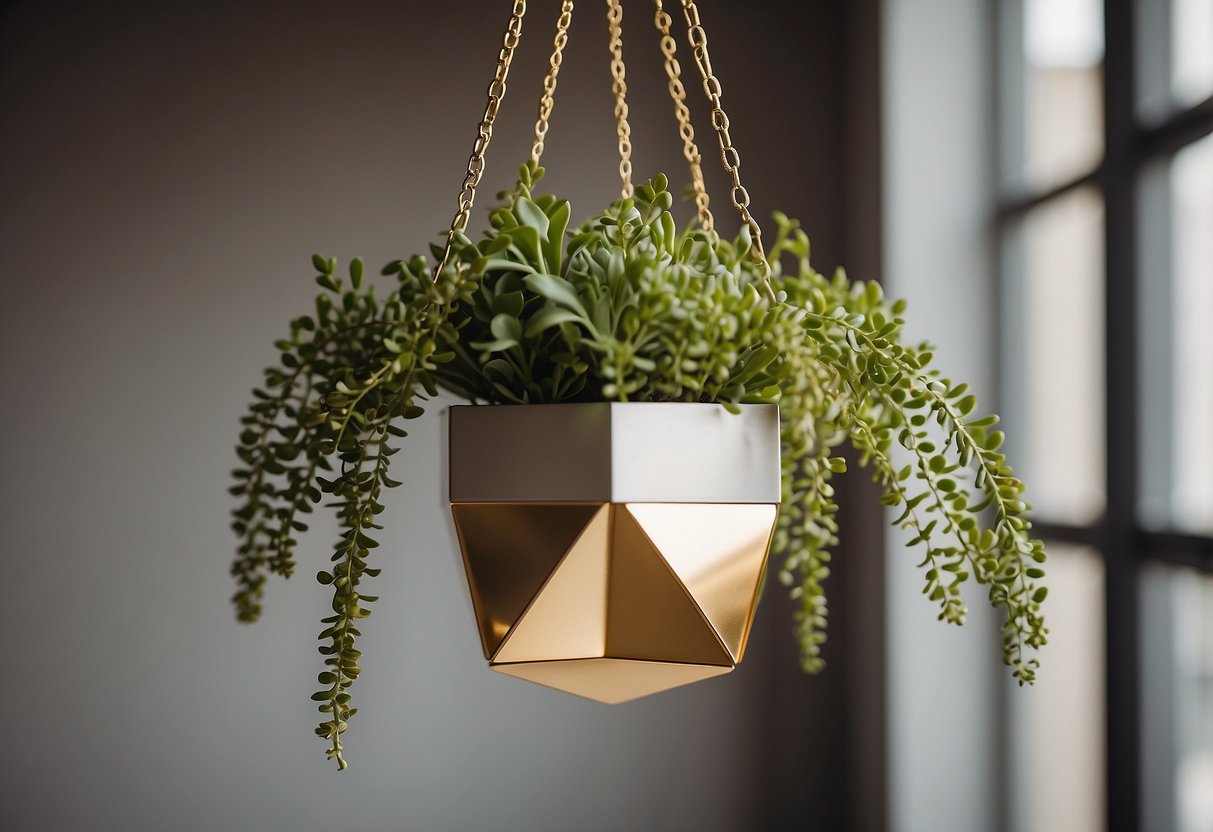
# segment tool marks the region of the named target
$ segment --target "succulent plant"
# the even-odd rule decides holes
[[[267,574],[291,576],[306,515],[326,497],[342,528],[330,565],[316,576],[334,595],[320,638],[325,667],[314,695],[324,719],[315,731],[329,743],[328,755],[345,768],[341,737],[352,715],[351,688],[360,675],[359,626],[377,597],[364,591],[382,567],[376,553],[382,490],[398,484],[387,471],[408,424],[440,390],[486,405],[611,401],[754,403],[778,403],[782,427],[782,507],[772,553],[781,563],[779,577],[797,601],[795,621],[805,671],[821,670],[828,607],[823,587],[838,529],[832,477],[847,468],[837,449],[847,441],[883,489],[882,503],[896,511],[894,524],[909,530],[924,573],[923,591],[943,622],[962,624],[967,614],[961,588],[971,580],[984,587],[990,603],[1003,612],[1003,659],[1021,685],[1033,681],[1048,630],[1041,615],[1044,545],[1031,537],[1023,486],[1004,460],[996,415],[979,415],[969,386],[940,376],[930,346],[902,341],[904,301],[889,301],[876,282],[852,281],[840,270],[828,277],[811,267],[809,239],[796,222],[777,212],[769,275],[752,259],[748,231],[728,241],[694,224],[677,229],[665,176],[658,176],[580,226],[569,228],[569,201],[533,192],[544,171],[532,162],[521,167],[517,188],[501,195],[482,240],[459,234],[437,279],[424,256],[390,262],[381,273],[395,282],[385,294],[367,281],[359,259],[340,277],[334,259],[312,257],[321,288],[313,313],[295,319],[242,422],[234,494],[236,613],[242,622],[259,618]]]

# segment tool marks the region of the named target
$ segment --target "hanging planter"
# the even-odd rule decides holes
[[[713,404],[633,403],[588,403],[584,404],[452,408],[450,418],[450,498],[485,654],[494,670],[605,702],[619,702],[729,672],[742,659],[780,500],[778,409],[773,405],[743,405],[736,416]]]
[[[442,390],[473,403],[450,412],[450,498],[485,656],[496,671],[606,702],[617,702],[728,672],[741,660],[770,550],[797,605],[795,620],[805,670],[821,669],[827,610],[823,588],[837,528],[831,478],[846,468],[836,449],[846,441],[877,481],[921,562],[925,594],[943,622],[964,623],[963,585],[972,579],[1003,613],[1003,658],[1020,684],[1033,681],[1047,633],[1041,613],[1044,546],[1031,537],[1023,491],[1001,452],[996,416],[978,416],[968,386],[940,376],[929,346],[902,341],[904,302],[886,300],[878,284],[821,275],[810,264],[808,238],[794,221],[779,213],[769,253],[753,216],[696,4],[680,0],[689,40],[742,230],[732,241],[716,232],[668,14],[656,3],[667,82],[683,142],[697,219],[679,231],[664,175],[633,188],[620,3],[607,0],[622,196],[601,213],[571,228],[569,201],[535,191],[573,4],[562,3],[530,158],[476,240],[465,233],[526,8],[515,0],[449,234],[443,246],[383,268],[395,285],[384,294],[367,282],[360,259],[339,276],[335,259],[313,256],[321,289],[313,313],[296,318],[242,423],[234,495],[236,611],[242,622],[259,618],[267,574],[292,575],[304,516],[327,497],[342,530],[329,567],[316,575],[334,594],[320,637],[324,665],[315,694],[328,753],[344,769],[343,736],[353,715],[351,689],[362,672],[359,625],[371,614],[367,582],[397,562],[380,554],[376,538],[392,454],[428,401]]]

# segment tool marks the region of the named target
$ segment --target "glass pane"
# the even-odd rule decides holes
[[[1004,254],[1004,398],[1001,409],[1006,420],[1010,460],[1028,484],[1027,496],[1039,518],[1081,524],[1097,519],[1104,507],[1103,209],[1101,197],[1091,189],[1079,189],[1033,210],[1008,236]]]
[[[1043,606],[1050,625],[1049,645],[1042,651],[1037,683],[1032,688],[1013,687],[1009,693],[1010,823],[1011,832],[1041,832],[1048,829],[1069,832],[1095,832],[1104,828],[1104,692],[1104,566],[1099,554],[1089,549],[1053,544],[1049,548],[1049,594]]]
[[[1142,512],[1146,523],[1194,532],[1213,532],[1213,325],[1213,176],[1213,137],[1208,137],[1178,153],[1172,161],[1148,172],[1142,186],[1142,223],[1141,305],[1143,337],[1143,499]]]
[[[1139,4],[1137,21],[1141,109],[1146,118],[1157,118],[1177,109],[1191,106],[1213,95],[1213,0],[1151,0]]]
[[[1188,570],[1160,565],[1150,567],[1143,577],[1144,742],[1145,828],[1162,832],[1210,832],[1213,828],[1213,577]]]
[[[1011,41],[1003,68],[1004,178],[1013,188],[1036,190],[1051,187],[1096,167],[1103,153],[1102,95],[1103,22],[1101,0],[1021,0],[1009,3],[1003,15],[1003,27]]]

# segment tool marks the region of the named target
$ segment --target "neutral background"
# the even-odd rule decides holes
[[[880,828],[883,810],[883,659],[872,629],[882,627],[879,539],[856,527],[857,554],[836,576],[830,673],[811,681],[797,675],[786,600],[771,588],[745,665],[735,675],[624,706],[606,708],[489,673],[483,665],[442,494],[441,420],[436,408],[408,441],[395,469],[406,485],[389,495],[378,612],[367,624],[360,714],[348,736],[352,769],[339,777],[324,760],[309,696],[320,663],[313,640],[326,592],[309,579],[331,537],[320,527],[301,549],[301,574],[289,585],[271,584],[264,621],[242,628],[231,617],[227,480],[238,416],[287,319],[310,305],[312,251],[375,265],[423,248],[448,222],[504,24],[506,3],[18,2],[0,6],[0,377],[4,475],[0,482],[6,647],[0,823],[6,829],[602,829]],[[820,269],[846,259],[856,277],[875,273],[879,243],[874,109],[875,35],[865,4],[704,2],[702,6],[747,179],[761,216],[777,206],[805,220]],[[617,189],[604,23],[599,7],[579,3],[547,148],[548,185],[589,215]],[[631,4],[625,25],[638,178],[666,169],[681,183],[680,153],[647,4]],[[483,208],[525,155],[557,2],[533,2],[478,207]],[[708,164],[724,228],[737,227],[724,206],[723,175]],[[710,149],[702,103],[694,99],[705,148]]]

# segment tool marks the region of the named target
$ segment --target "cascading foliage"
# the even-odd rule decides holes
[[[400,484],[388,476],[390,459],[427,400],[443,389],[474,402],[514,404],[607,401],[778,403],[782,427],[782,505],[772,553],[783,560],[779,577],[797,601],[795,620],[805,671],[821,670],[827,611],[823,584],[838,529],[832,477],[846,468],[836,449],[847,440],[884,490],[882,502],[897,512],[894,524],[908,530],[924,571],[924,592],[944,622],[963,624],[967,612],[961,589],[970,579],[985,587],[989,602],[1004,613],[1002,658],[1020,684],[1033,682],[1047,631],[1041,613],[1044,545],[1030,536],[1022,485],[1005,461],[997,416],[977,415],[974,394],[933,369],[931,346],[901,341],[903,301],[887,301],[877,283],[849,280],[841,270],[826,278],[810,266],[808,238],[795,221],[776,213],[778,231],[770,251],[772,299],[750,255],[747,231],[735,241],[719,240],[694,224],[677,230],[665,177],[659,176],[581,226],[569,229],[569,201],[531,192],[544,170],[528,162],[514,191],[502,194],[482,240],[457,235],[448,263],[435,282],[426,257],[394,261],[382,270],[396,285],[384,295],[364,279],[362,261],[353,260],[344,278],[331,258],[312,257],[322,291],[312,313],[295,319],[243,420],[232,492],[239,500],[232,526],[240,541],[231,570],[239,588],[233,600],[240,621],[254,622],[261,614],[266,576],[293,574],[298,539],[316,502],[334,508],[341,530],[330,563],[316,579],[332,589],[332,604],[319,637],[325,666],[313,697],[323,717],[315,732],[329,742],[328,755],[345,769],[341,737],[354,713],[350,689],[360,674],[359,626],[377,597],[363,591],[383,566],[376,550],[383,489]]]

